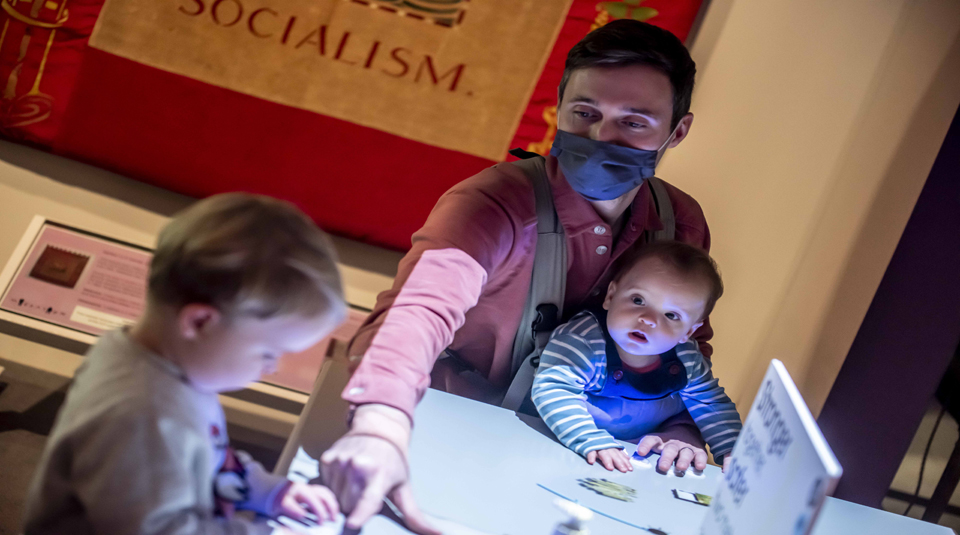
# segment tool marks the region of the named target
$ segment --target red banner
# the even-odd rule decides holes
[[[702,1],[634,0],[607,2],[574,0],[565,19],[550,19],[558,15],[546,2],[529,2],[521,13],[500,13],[483,0],[461,0],[446,13],[433,13],[435,0],[338,0],[331,13],[298,13],[289,8],[298,0],[155,0],[193,14],[203,5],[204,13],[176,24],[198,24],[190,31],[234,32],[230,46],[285,47],[318,55],[283,56],[283,61],[302,62],[278,72],[272,62],[257,69],[255,89],[235,85],[244,78],[228,70],[254,52],[199,75],[181,65],[178,54],[135,60],[87,45],[102,8],[103,0],[0,0],[0,82],[3,86],[0,127],[3,136],[198,198],[223,191],[247,191],[272,195],[295,202],[330,232],[403,251],[439,196],[453,184],[493,163],[497,145],[506,149],[512,135],[499,124],[516,125],[512,146],[548,148],[555,126],[543,118],[554,104],[566,51],[592,28],[613,18],[639,18],[666,28],[685,39]],[[275,72],[301,73],[306,68],[322,69],[331,85],[349,76],[370,76],[371,86],[402,72],[398,85],[343,112],[324,94],[331,86],[300,83]],[[535,38],[536,22],[549,20],[547,38],[560,31],[553,46],[517,59],[489,51],[467,38],[493,28],[504,31],[500,46]],[[517,91],[494,94],[498,86],[523,85],[529,70],[522,61],[541,64],[547,59],[528,104],[515,108]],[[346,25],[369,12],[388,14],[382,34],[371,37]],[[353,82],[356,90],[342,92],[344,101],[369,94],[368,84]],[[137,36],[120,36],[106,49],[127,51]],[[327,21],[313,31],[302,25],[311,16]],[[425,25],[401,35],[399,27],[415,22]],[[496,60],[504,65],[502,73],[483,62]],[[131,0],[110,0],[109,10]],[[151,17],[136,21],[148,30]],[[111,21],[100,20],[104,36]],[[183,28],[162,26],[162,31],[177,32]],[[532,27],[520,26],[521,14]],[[454,55],[459,49],[467,61]]]

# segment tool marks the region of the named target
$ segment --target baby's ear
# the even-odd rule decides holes
[[[694,324],[683,337],[680,341],[680,343],[684,343],[688,341],[699,328],[704,324],[702,320],[699,322]]]
[[[613,281],[611,281],[608,286],[608,289],[602,305],[603,309],[608,310],[612,301],[612,299],[616,291],[616,283]]]
[[[223,317],[220,312],[216,307],[206,304],[189,304],[182,307],[177,316],[179,333],[182,337],[188,340],[195,340],[211,328],[219,323]]]

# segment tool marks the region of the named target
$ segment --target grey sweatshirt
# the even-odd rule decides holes
[[[122,330],[105,334],[88,354],[69,391],[47,443],[29,492],[24,517],[24,535],[59,534],[161,535],[271,533],[271,528],[235,517],[229,520],[215,516],[214,479],[225,458],[228,444],[224,414],[216,394],[204,393],[192,388],[178,367],[135,343]],[[244,464],[250,489],[247,500],[237,506],[269,514],[286,480],[267,473],[259,464],[251,461]]]

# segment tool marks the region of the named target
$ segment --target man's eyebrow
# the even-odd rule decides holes
[[[638,108],[631,107],[627,108],[622,108],[627,112],[645,116],[652,119],[657,119],[657,114],[653,111],[647,108]],[[598,102],[594,99],[584,96],[576,96],[570,100],[570,103],[581,103],[594,106],[598,106]]]
[[[626,111],[637,114],[646,116],[652,118],[656,118],[656,114],[652,110],[644,108],[626,108]]]

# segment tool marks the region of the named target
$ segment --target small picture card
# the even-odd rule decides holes
[[[614,499],[626,502],[633,502],[637,496],[637,492],[634,488],[602,478],[583,478],[576,481],[583,487],[603,496]]]
[[[672,492],[675,498],[679,500],[686,501],[705,506],[709,506],[712,500],[712,497],[704,494],[685,491],[677,489],[673,489]]]

